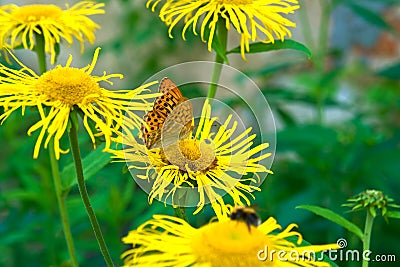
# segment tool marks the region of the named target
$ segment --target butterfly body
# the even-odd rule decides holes
[[[144,122],[141,129],[143,139],[145,144],[148,149],[161,146],[161,139],[165,140],[172,139],[176,134],[180,138],[188,137],[191,133],[193,129],[193,123],[192,125],[193,117],[192,106],[190,102],[187,98],[183,96],[181,92],[174,82],[168,78],[163,78],[159,87],[159,92],[164,94],[156,98],[152,110],[147,113],[144,117]]]

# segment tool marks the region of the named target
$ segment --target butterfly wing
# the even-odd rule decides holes
[[[187,98],[183,97],[178,99],[174,96],[175,88],[173,88],[162,96],[155,102],[153,110],[158,114],[159,114],[165,119],[162,124],[158,131],[161,132],[156,135],[160,138],[162,133],[162,137],[164,145],[168,145],[173,142],[175,142],[178,138],[185,138],[189,137],[192,132],[193,128],[193,112],[191,102]],[[156,146],[160,146],[160,143],[157,143]]]
[[[192,134],[194,126],[193,125],[193,112],[191,103],[188,99],[183,97],[179,101],[172,111],[169,114],[164,123],[162,129],[162,136],[164,144],[168,145],[171,143],[176,141],[179,136],[179,139],[188,138]]]
[[[161,132],[160,130],[165,120],[165,117],[164,117],[153,110],[151,110],[143,118],[144,122],[141,127],[142,137],[147,148],[151,148],[157,141],[157,140],[161,138]]]
[[[161,131],[163,134],[163,140],[172,139],[173,136],[176,136],[176,130],[182,128],[179,134],[180,138],[189,136],[193,129],[193,114],[191,102],[183,96],[181,92],[174,82],[168,78],[163,78],[159,87],[159,92],[164,94],[158,97],[157,97],[154,103],[152,111],[148,112],[144,118],[144,123],[142,126],[142,134],[145,144],[148,149],[159,146],[161,142]]]
[[[161,80],[159,88],[159,92],[164,94],[175,88],[178,89],[176,93],[177,93],[177,97],[178,99],[184,96],[182,94],[175,83],[170,79],[166,77]]]

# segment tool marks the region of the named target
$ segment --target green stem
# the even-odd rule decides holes
[[[83,169],[78,141],[78,134],[76,122],[77,122],[77,113],[73,111],[70,115],[71,117],[71,128],[69,132],[69,136],[71,147],[72,152],[74,160],[77,178],[78,187],[85,207],[91,223],[94,233],[107,266],[114,266],[111,257],[109,253],[98,222],[90,201],[88,193],[86,187],[83,173]]]
[[[222,57],[217,53],[216,53],[214,66],[211,83],[208,91],[207,98],[213,99],[215,96],[218,85],[218,83],[222,69],[222,68],[224,61],[223,57]],[[219,41],[223,49],[224,54],[226,52],[227,40],[227,30],[225,26],[225,22],[221,19],[220,19],[217,24],[217,29],[216,36],[213,38],[218,38]]]
[[[329,33],[328,28],[331,16],[332,7],[330,0],[326,1],[320,1],[321,9],[321,18],[319,31],[318,42],[319,46],[315,62],[316,68],[321,78],[321,80],[323,76],[325,71],[325,64],[326,56],[328,48],[328,39]],[[322,84],[319,84],[316,89],[316,93],[317,119],[318,122],[321,126],[323,123],[324,113],[325,91]]]
[[[175,208],[174,209],[174,214],[175,216],[184,220],[187,222],[189,222],[188,218],[186,214],[186,208],[184,207],[179,206]]]
[[[41,200],[42,205],[48,213],[46,220],[46,224],[44,233],[43,237],[46,244],[54,244],[54,234],[56,230],[54,219],[55,214],[59,214],[55,211],[57,207],[54,204],[56,200],[55,195],[50,193],[53,192],[53,182],[51,173],[48,172],[48,168],[42,168],[42,167],[37,170],[42,178],[42,184],[41,188],[44,192],[48,192],[50,194],[45,194]],[[58,256],[55,247],[50,245],[46,247],[48,255],[46,258],[48,265],[54,265],[58,260]]]
[[[322,1],[320,2],[321,8],[321,18],[319,31],[318,42],[319,46],[318,53],[316,60],[318,70],[323,71],[324,67],[325,59],[328,47],[329,25],[330,20],[331,16],[332,7],[330,2],[329,0],[327,1]]]
[[[73,267],[78,266],[78,262],[76,256],[70,225],[66,205],[66,201],[61,188],[61,183],[58,162],[55,157],[54,146],[54,142],[52,139],[49,144],[49,155],[51,171],[59,210],[60,215],[63,228],[64,235],[67,245],[67,247],[71,261]],[[47,71],[45,52],[45,44],[43,35],[35,34],[35,51],[37,55],[39,64],[40,74],[42,74]]]
[[[306,2],[304,0],[302,1],[301,2],[299,12],[299,18],[301,25],[300,29],[301,28],[306,42],[313,52],[315,49],[314,39],[313,39],[311,26],[308,15],[307,10]]]
[[[72,264],[72,266],[77,267],[78,263],[76,256],[72,235],[68,215],[66,205],[66,201],[62,191],[61,182],[59,172],[58,163],[55,157],[53,140],[51,140],[49,146],[49,154],[53,179],[57,198],[58,206],[60,214],[63,227],[64,234]]]
[[[363,240],[363,250],[364,252],[370,249],[370,242],[372,229],[374,217],[373,216],[368,210],[367,213],[364,231]],[[368,261],[363,258],[363,260],[362,267],[368,267],[369,263],[369,261]]]
[[[185,205],[187,202],[186,200],[187,196],[187,192],[185,191],[178,191],[176,195],[177,197],[176,203],[174,204],[177,204],[177,207],[174,207],[174,214],[175,216],[184,220],[187,222],[189,222],[189,220],[186,214],[186,210]]]
[[[317,89],[316,96],[316,113],[317,111],[316,118],[317,122],[319,125],[323,125],[324,121],[324,94],[320,91],[324,89],[319,86]]]
[[[37,55],[39,64],[40,73],[42,74],[47,71],[46,61],[45,52],[45,43],[43,35],[35,33],[35,51]]]

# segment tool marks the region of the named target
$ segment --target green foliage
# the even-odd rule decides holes
[[[249,53],[256,53],[272,51],[277,50],[287,49],[291,49],[299,51],[305,53],[310,59],[312,56],[312,54],[310,50],[304,45],[296,41],[290,39],[282,41],[278,40],[273,43],[265,43],[261,42],[251,43],[249,47]],[[227,54],[232,53],[240,53],[240,46],[238,46],[227,52]]]
[[[101,145],[101,146],[92,152],[91,152],[85,157],[82,160],[85,179],[89,179],[90,178],[106,166],[111,161],[110,154],[102,151],[105,145]],[[77,183],[75,170],[74,163],[72,162],[65,166],[60,174],[61,178],[62,188],[65,191],[69,190],[73,186]]]
[[[398,211],[388,211],[387,213],[387,217],[390,218],[396,219],[400,219],[400,212]]]
[[[297,207],[297,208],[304,209],[308,210],[333,222],[341,226],[354,234],[362,240],[363,238],[363,233],[361,229],[354,224],[349,221],[338,214],[328,209],[323,208],[316,206],[306,205],[302,205]]]
[[[393,28],[383,19],[382,18],[380,14],[374,11],[356,3],[350,3],[348,6],[359,16],[369,23],[370,23],[385,30],[393,31]]]
[[[212,48],[217,54],[223,58],[224,62],[227,62],[225,63],[229,64],[229,60],[226,54],[227,54],[224,50],[221,44],[221,43],[218,38],[215,38],[212,43]]]
[[[328,262],[331,266],[332,267],[338,267],[338,265],[333,261],[329,259],[329,258],[326,254],[322,254],[322,252],[319,252],[315,254],[315,258],[317,259],[321,259],[321,257],[323,258],[325,262]],[[298,237],[290,236],[292,237],[285,238],[289,241],[295,244],[297,244],[298,240]],[[301,243],[300,242],[300,246],[309,246],[313,245],[313,244],[303,239]]]
[[[396,80],[400,80],[400,62],[399,62],[390,66],[378,71],[378,75],[386,78]]]

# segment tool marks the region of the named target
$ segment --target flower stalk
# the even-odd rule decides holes
[[[367,211],[366,220],[365,225],[363,239],[363,250],[364,252],[369,250],[370,246],[370,242],[372,229],[374,218],[373,214],[368,210]],[[362,267],[368,267],[369,263],[369,261],[367,261],[363,256],[363,260]]]
[[[40,74],[42,74],[47,71],[47,68],[45,54],[45,43],[44,36],[41,34],[35,33],[35,41],[36,45],[35,47],[35,51],[37,55],[39,66]]]
[[[186,214],[186,208],[181,206],[179,206],[174,208],[174,215],[179,218],[183,219],[184,221],[189,222],[188,218]]]
[[[70,226],[66,205],[65,197],[62,190],[58,162],[55,157],[54,146],[54,142],[51,138],[49,145],[49,155],[51,171],[51,175],[53,180],[59,211],[65,239],[71,262],[73,267],[77,267],[78,263],[77,259]],[[47,70],[45,54],[45,43],[43,35],[35,33],[35,42],[36,44],[35,51],[37,55],[40,72],[42,75]]]
[[[376,190],[372,189],[368,189],[347,200],[347,203],[343,204],[343,206],[352,207],[351,211],[366,210],[366,218],[362,240],[363,244],[363,251],[368,251],[370,247],[370,242],[374,218],[379,214],[384,217],[385,220],[387,220],[389,216],[388,208],[400,208],[400,205],[394,204],[394,200],[386,195],[381,191]],[[363,258],[362,267],[368,267],[369,263],[370,262]]]
[[[94,233],[100,248],[101,252],[108,267],[114,266],[111,257],[109,253],[104,239],[98,222],[90,201],[90,199],[87,191],[83,173],[83,168],[82,163],[78,141],[78,126],[76,125],[77,119],[77,115],[76,111],[70,112],[70,119],[71,127],[69,133],[69,138],[72,152],[74,160],[77,178],[77,182],[80,194],[91,223]]]
[[[211,83],[208,91],[207,98],[211,99],[215,97],[216,92],[218,84],[224,61],[223,57],[218,53],[216,51],[215,62],[212,77]],[[220,18],[217,23],[217,30],[216,34],[224,53],[226,52],[227,42],[227,36],[228,36],[226,27],[224,21]]]
[[[187,192],[178,192],[177,206],[173,206],[174,212],[175,217],[177,217],[184,220],[184,221],[189,222],[189,221],[188,217],[186,213],[185,200],[187,196]]]
[[[55,157],[54,148],[54,142],[52,139],[49,144],[49,154],[52,174],[58,205],[59,210],[65,238],[67,245],[68,250],[70,257],[71,263],[73,267],[77,267],[78,263],[77,259],[71,231],[67,210],[66,205],[66,200],[62,190],[59,170],[58,166],[58,162]]]
[[[328,49],[328,40],[329,32],[325,29],[329,29],[329,24],[331,17],[332,7],[330,1],[320,1],[321,9],[321,20],[319,30],[319,39],[318,37],[319,50],[317,51],[318,55],[315,59],[315,62],[317,70],[320,74],[322,78],[325,72],[325,66],[324,66]],[[325,107],[324,103],[326,98],[326,91],[322,86],[324,85],[319,84],[316,89],[316,96],[317,118],[317,122],[321,125],[324,123]]]

